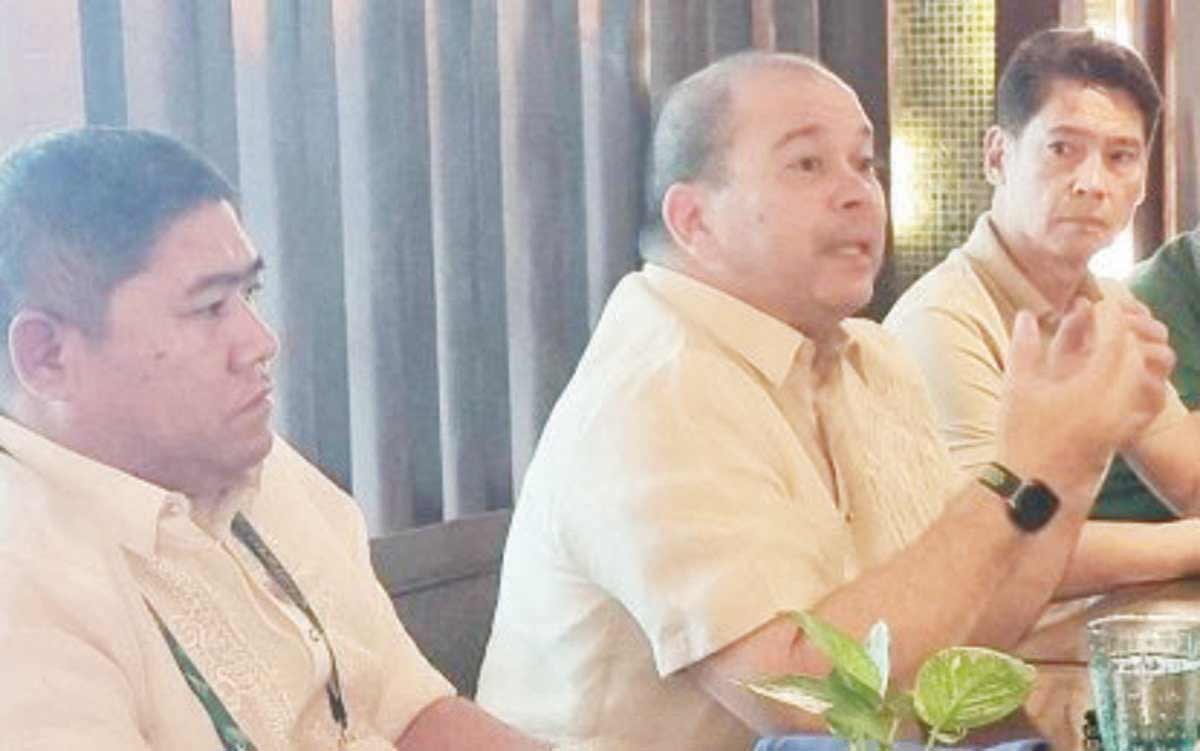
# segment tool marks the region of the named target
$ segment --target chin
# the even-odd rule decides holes
[[[1110,246],[1116,239],[1116,235],[1100,239],[1094,236],[1087,237],[1069,236],[1057,241],[1057,255],[1061,258],[1085,264],[1094,256],[1102,250]]]
[[[270,453],[275,439],[273,431],[267,429],[258,439],[254,452],[255,456],[253,464],[258,466]]]
[[[271,451],[274,440],[274,435],[270,430],[253,438],[229,446],[229,451],[225,457],[225,464],[231,473],[241,475],[252,475],[257,473],[262,464]]]
[[[848,296],[840,307],[843,313],[843,317],[848,317],[852,316],[865,308],[870,302],[874,293],[873,277],[870,283],[865,284],[863,288],[857,291],[854,295]]]

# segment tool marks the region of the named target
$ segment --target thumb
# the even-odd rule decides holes
[[[1035,317],[1028,310],[1021,310],[1016,315],[1009,349],[1007,370],[1012,381],[1022,381],[1035,376],[1043,366],[1044,352],[1040,334]]]

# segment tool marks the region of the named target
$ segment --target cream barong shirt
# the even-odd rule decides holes
[[[477,695],[482,706],[526,731],[551,739],[619,739],[634,747],[703,750],[749,749],[754,734],[680,672],[770,621],[782,609],[805,609],[912,541],[933,521],[950,495],[965,483],[938,441],[919,374],[878,326],[866,321],[845,321],[840,344],[819,355],[813,343],[793,329],[733,297],[663,267],[651,265],[623,279],[613,293],[577,370],[548,421],[518,499],[504,560],[497,612]]]
[[[297,583],[326,629],[336,655],[356,749],[388,749],[418,712],[453,689],[422,657],[397,620],[388,597],[373,576],[363,520],[354,502],[279,438],[264,463],[258,484],[215,509],[194,509],[188,499],[71,452],[5,418],[0,422],[0,581],[0,747],[6,751],[211,751],[222,748],[208,716],[184,679],[142,598],[148,598],[259,751],[329,751],[335,748],[336,731],[325,692],[330,659],[319,637],[250,552],[229,533],[234,512],[243,511]]]

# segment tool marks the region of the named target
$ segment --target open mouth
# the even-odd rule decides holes
[[[871,264],[875,262],[877,254],[873,252],[873,244],[866,241],[850,241],[852,242],[837,243],[830,246],[829,254],[834,257],[858,261]]]

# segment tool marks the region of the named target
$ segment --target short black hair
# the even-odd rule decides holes
[[[657,116],[646,156],[643,216],[639,244],[643,259],[658,257],[667,245],[668,233],[662,221],[662,204],[668,190],[675,183],[704,179],[719,185],[725,178],[725,153],[732,137],[730,118],[733,87],[743,74],[752,71],[772,69],[826,70],[820,63],[804,55],[750,50],[724,57],[677,83],[666,94]]]
[[[226,201],[237,210],[237,192],[210,162],[171,137],[145,130],[98,127],[87,127],[50,133],[9,151],[0,162],[0,334],[7,350],[7,332],[13,318],[21,309],[36,308],[70,321],[92,335],[103,334],[109,296],[114,286],[144,269],[155,241],[178,217],[206,203]]]
[[[1133,98],[1143,117],[1145,139],[1148,144],[1153,138],[1162,106],[1162,95],[1153,75],[1143,59],[1133,50],[1123,45],[1097,37],[1092,29],[1047,29],[1031,35],[1018,46],[1009,60],[997,85],[996,104],[996,122],[1008,132],[1017,136],[1044,105],[1047,90],[1054,81],[1069,80],[1126,92]]]

